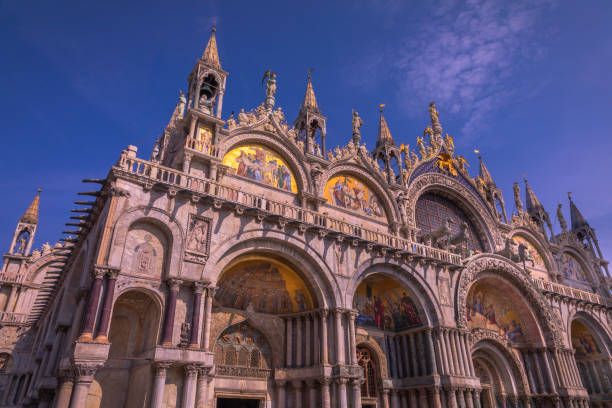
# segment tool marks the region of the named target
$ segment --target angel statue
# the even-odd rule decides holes
[[[514,195],[514,199],[516,208],[519,215],[522,211],[523,207],[523,205],[520,198],[520,188],[518,182],[514,182],[513,187]]]
[[[264,74],[263,78],[262,79],[262,86],[264,82],[267,78],[266,87],[266,97],[269,98],[274,98],[276,90],[276,72],[272,72],[269,68]]]
[[[352,131],[354,140],[357,139],[357,143],[359,143],[360,135],[360,128],[363,124],[363,120],[358,116],[358,112],[354,110],[352,110]]]

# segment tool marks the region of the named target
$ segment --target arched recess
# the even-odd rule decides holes
[[[176,219],[172,217],[166,211],[153,207],[139,206],[128,209],[119,216],[113,228],[113,235],[108,256],[108,265],[117,268],[121,267],[126,245],[131,228],[134,224],[139,225],[144,225],[149,224],[153,226],[165,236],[165,240],[167,247],[165,253],[167,258],[164,275],[161,278],[165,278],[170,270],[180,276],[181,272],[181,264],[184,232],[183,228]]]
[[[578,251],[570,247],[563,247],[559,254],[558,261],[557,259],[559,272],[565,284],[584,290],[592,291],[591,284],[596,281],[592,270],[588,266],[588,264]]]
[[[533,284],[530,278],[512,262],[500,255],[484,254],[473,258],[462,272],[456,285],[455,308],[457,312],[457,323],[460,328],[468,329],[468,312],[467,308],[468,294],[473,285],[481,279],[496,279],[515,294],[517,299],[521,299],[522,310],[528,310],[533,317],[530,321],[532,335],[537,339],[536,332],[540,331],[541,341],[544,345],[562,347],[564,343],[560,335],[562,324],[558,316],[554,312],[544,297]],[[532,321],[536,322],[534,327]]]
[[[222,272],[226,270],[231,264],[241,256],[254,254],[270,257],[284,263],[299,275],[311,291],[313,302],[318,308],[330,308],[342,306],[341,294],[337,281],[329,267],[320,254],[298,235],[289,235],[282,232],[258,229],[244,231],[238,235],[231,237],[217,247],[210,257],[203,272],[203,278],[213,282],[217,282]]]
[[[503,245],[501,236],[497,229],[497,221],[488,207],[465,186],[453,178],[442,174],[431,174],[427,173],[418,177],[410,184],[407,195],[408,199],[406,206],[406,211],[407,221],[414,227],[416,227],[416,205],[419,197],[425,193],[430,193],[439,195],[451,201],[461,209],[474,225],[485,246],[484,252],[494,252]]]
[[[274,365],[273,360],[273,352],[267,337],[251,323],[247,321],[245,321],[231,325],[223,330],[220,335],[216,338],[213,349],[214,355],[214,363],[216,367],[216,375],[221,376],[261,378],[264,379],[271,377]]]
[[[371,405],[375,405],[382,390],[382,384],[383,378],[381,370],[382,365],[380,357],[376,351],[374,351],[369,343],[359,343],[357,346],[357,363],[363,370],[364,381],[361,386],[361,396],[362,404],[370,406]]]
[[[304,163],[304,161],[299,159],[304,155],[296,149],[297,148],[289,143],[285,140],[281,140],[275,133],[261,132],[253,132],[252,129],[235,133],[232,132],[231,137],[225,140],[218,146],[219,150],[219,157],[224,158],[226,154],[237,147],[253,145],[261,145],[271,150],[279,156],[288,166],[295,179],[298,194],[308,191],[310,183]]]
[[[591,395],[602,394],[606,394],[612,391],[612,367],[611,360],[612,340],[602,325],[591,316],[584,312],[579,312],[570,318],[570,323],[568,333],[570,343],[574,351],[574,356],[576,363],[583,385]]]
[[[525,228],[521,227],[513,230],[509,235],[515,244],[516,249],[518,252],[518,246],[521,242],[527,246],[529,251],[526,255],[532,257],[533,261],[532,263],[528,258],[526,261],[526,268],[533,269],[532,277],[537,278],[543,278],[544,273],[547,275],[546,280],[551,280],[553,274],[556,269],[553,256],[542,241],[540,234],[535,234]],[[536,251],[536,254],[528,253]],[[539,255],[540,260],[536,259]]]
[[[142,390],[148,390],[151,380],[151,369],[150,364],[142,364],[149,352],[157,343],[161,322],[161,306],[158,299],[147,291],[132,289],[124,292],[119,295],[113,305],[110,325],[109,340],[111,344],[108,359],[104,367],[97,371],[95,378],[100,387],[99,404],[100,408],[123,406],[143,406],[147,403],[148,393]]]
[[[505,406],[502,402],[502,396],[507,398],[524,396],[529,394],[527,379],[521,364],[516,357],[507,350],[504,346],[492,339],[484,339],[475,343],[471,349],[471,356],[474,366],[476,376],[480,379],[482,390],[480,396],[480,406],[483,408],[492,408],[498,406]]]
[[[385,277],[397,283],[398,287],[404,290],[413,302],[420,321],[419,325],[433,327],[441,323],[442,317],[442,313],[433,291],[421,277],[413,271],[406,269],[406,265],[401,265],[381,259],[376,259],[369,261],[366,265],[361,265],[353,276],[346,289],[346,305],[355,308],[358,299],[361,285],[368,282],[368,278],[378,275]],[[403,296],[400,290],[399,294],[400,300]]]
[[[399,210],[391,192],[386,189],[383,184],[374,177],[368,170],[351,163],[338,162],[331,165],[321,177],[321,185],[320,198],[325,200],[324,191],[325,187],[334,177],[346,175],[354,177],[370,189],[378,199],[384,211],[384,217],[391,226],[398,225],[400,221]]]

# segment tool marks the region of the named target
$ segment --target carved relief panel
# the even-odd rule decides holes
[[[191,214],[187,231],[187,235],[185,257],[186,261],[204,265],[208,258],[210,245],[211,225],[211,220],[212,219]]]
[[[126,240],[121,267],[124,271],[141,275],[147,275],[161,277],[163,272],[167,244],[167,240],[164,233],[154,225],[143,222],[137,222],[131,226]]]

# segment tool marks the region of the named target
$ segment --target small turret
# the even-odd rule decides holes
[[[297,130],[298,136],[304,143],[305,152],[317,156],[323,156],[325,151],[326,123],[326,117],[323,116],[317,102],[311,78],[312,69],[309,69],[307,75],[307,82],[304,97],[298,115],[294,123]],[[317,135],[319,139],[319,143],[317,143]]]
[[[401,181],[402,171],[401,149],[396,144],[392,136],[383,113],[384,104],[380,104],[380,116],[378,133],[376,147],[372,153],[373,159],[382,161],[385,173],[387,174],[387,181],[390,183],[397,183]]]
[[[39,188],[37,193],[33,200],[19,221],[14,234],[9,251],[10,254],[26,256],[30,253],[34,238],[37,229],[40,197],[41,189]]]
[[[479,162],[479,172],[478,181],[481,185],[481,187],[485,192],[487,199],[495,211],[499,220],[507,223],[508,221],[503,197],[501,189],[499,189],[493,179],[480,154],[478,154]]]
[[[526,192],[526,197],[525,201],[527,213],[535,223],[539,226],[542,233],[547,239],[554,236],[550,219],[549,215],[544,208],[533,191],[528,183],[527,179],[523,175],[524,179]],[[550,233],[550,236],[546,232],[545,226],[547,226]]]

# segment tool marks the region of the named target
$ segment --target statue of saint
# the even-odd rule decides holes
[[[520,188],[518,184],[518,182],[514,182],[513,187],[515,204],[517,211],[518,214],[522,213],[523,205],[520,198]]]
[[[440,126],[438,114],[438,112],[435,107],[435,102],[432,101],[429,106],[429,110],[431,121],[433,127]]]
[[[271,72],[269,68],[264,74],[262,81],[262,85],[264,80],[267,78],[266,87],[266,97],[269,98],[274,98],[276,90],[276,72]]]
[[[562,204],[558,204],[557,211],[557,217],[559,220],[559,222],[563,232],[567,231],[567,223],[563,215],[562,210]]]
[[[358,112],[354,110],[352,112],[352,129],[353,135],[360,135],[360,128],[363,124],[363,120],[358,116]]]

